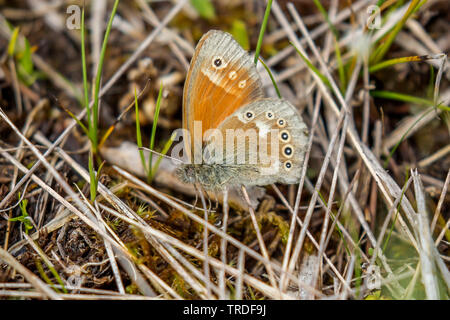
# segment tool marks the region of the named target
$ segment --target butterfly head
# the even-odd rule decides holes
[[[177,168],[176,173],[177,176],[182,182],[187,183],[196,183],[198,179],[197,178],[196,170],[195,165],[189,164],[184,164],[182,165],[181,165]]]

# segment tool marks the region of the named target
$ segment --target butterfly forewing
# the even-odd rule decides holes
[[[263,96],[261,81],[254,65],[247,52],[233,39],[231,35],[225,32],[213,30],[204,35],[197,46],[192,60],[184,88],[183,101],[183,125],[191,134],[191,143],[202,144],[202,137],[194,136],[194,121],[201,121],[202,132],[212,128],[216,128],[230,115],[243,106],[262,98]]]

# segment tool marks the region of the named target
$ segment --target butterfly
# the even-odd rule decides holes
[[[183,129],[187,131],[184,141],[188,162],[177,167],[177,175],[182,181],[188,183],[197,183],[209,190],[219,190],[229,186],[244,186],[265,185],[278,182],[288,184],[293,184],[299,181],[307,143],[308,129],[296,108],[286,100],[280,99],[265,98],[260,77],[250,56],[236,41],[230,34],[222,31],[212,30],[203,35],[197,45],[188,72],[183,91]]]

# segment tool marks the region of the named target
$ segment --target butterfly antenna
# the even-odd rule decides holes
[[[137,149],[148,151],[157,155],[161,157],[163,157],[172,160],[177,161],[183,164],[187,164],[187,163],[181,160],[174,157],[169,156],[158,152],[148,148],[144,147],[140,147]]]

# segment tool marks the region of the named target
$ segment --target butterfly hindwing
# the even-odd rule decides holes
[[[298,182],[303,164],[304,155],[306,150],[308,130],[296,108],[287,101],[278,99],[261,99],[244,106],[236,111],[218,126],[222,139],[221,146],[212,137],[208,146],[211,150],[222,147],[222,152],[215,152],[210,162],[245,165],[246,169],[239,178],[239,182],[245,185],[263,185],[278,182],[290,184]],[[227,146],[227,139],[234,142]],[[239,144],[237,139],[241,139],[244,143]],[[234,137],[229,135],[234,133]]]

